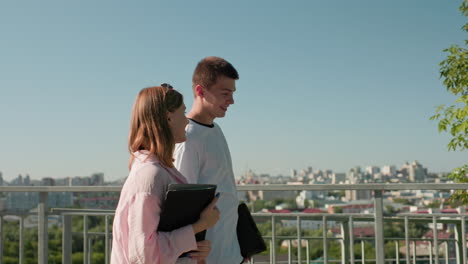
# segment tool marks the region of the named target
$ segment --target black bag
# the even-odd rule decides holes
[[[238,207],[238,212],[237,235],[241,251],[241,255],[245,258],[248,258],[254,255],[262,252],[266,250],[266,245],[259,231],[253,218],[250,213],[246,204],[241,202]]]

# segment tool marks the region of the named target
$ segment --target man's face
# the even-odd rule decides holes
[[[217,118],[225,116],[227,110],[230,105],[234,104],[233,94],[236,90],[235,84],[235,80],[231,78],[225,76],[221,76],[217,78],[217,82],[208,89],[205,88],[204,91],[205,106],[210,112],[213,117]]]

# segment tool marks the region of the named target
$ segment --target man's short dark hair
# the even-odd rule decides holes
[[[193,74],[192,80],[193,88],[198,84],[208,89],[215,84],[219,76],[224,76],[236,80],[240,79],[237,70],[233,67],[231,63],[220,57],[211,56],[203,59],[198,63]]]

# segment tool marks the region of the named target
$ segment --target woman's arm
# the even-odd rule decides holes
[[[160,232],[156,231],[159,223],[161,210],[161,202],[159,198],[149,193],[137,193],[130,202],[128,215],[129,231],[129,258],[132,263],[175,263],[178,257],[183,253],[192,250],[196,250],[197,246],[192,225],[188,225],[170,232]]]

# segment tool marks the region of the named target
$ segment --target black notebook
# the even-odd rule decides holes
[[[164,203],[163,204],[158,227],[158,231],[167,232],[192,224],[199,220],[200,214],[210,203],[214,198],[216,189],[216,185],[202,184],[169,184]],[[205,239],[206,230],[195,235],[197,242]]]
[[[241,203],[238,207],[238,213],[237,234],[242,256],[246,258],[252,257],[254,255],[262,252],[266,250],[266,245],[262,237],[260,232],[257,227],[255,222],[249,211],[248,207],[245,203]]]

